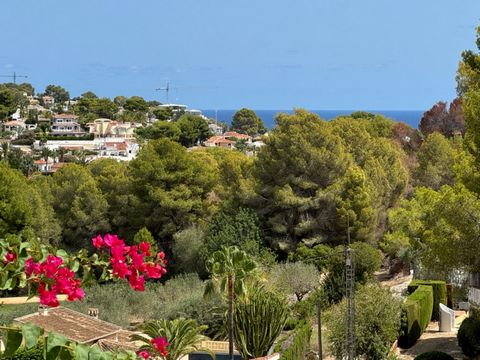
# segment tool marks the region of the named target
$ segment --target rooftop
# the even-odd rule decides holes
[[[95,318],[91,316],[63,307],[51,308],[46,310],[46,314],[42,314],[38,312],[14,319],[14,321],[24,324],[28,323],[32,323],[40,327],[44,328],[46,332],[56,332],[65,336],[70,340],[83,344],[90,343],[110,336],[119,332],[121,327]]]

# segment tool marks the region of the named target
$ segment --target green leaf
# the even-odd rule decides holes
[[[80,344],[75,344],[74,349],[74,359],[77,360],[89,360],[89,354],[88,354],[90,349],[89,346],[84,345]]]
[[[65,347],[60,347],[60,351],[58,355],[57,356],[58,359],[63,360],[71,360],[76,359],[70,350],[71,349],[69,349]]]
[[[57,358],[63,346],[67,343],[68,339],[64,336],[53,332],[48,335],[47,342],[47,360],[53,360]]]
[[[4,355],[7,356],[12,356],[17,350],[20,346],[22,342],[22,334],[20,330],[8,330],[6,334],[6,339]]]
[[[38,339],[43,332],[43,330],[34,324],[29,323],[22,326],[22,332],[24,339],[24,345],[26,349],[30,349],[37,345],[38,341]]]
[[[88,360],[103,360],[108,359],[103,355],[106,355],[102,351],[97,345],[93,345],[89,350],[88,356]]]

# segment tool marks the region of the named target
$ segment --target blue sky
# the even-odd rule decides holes
[[[426,109],[439,100],[451,100],[455,95],[455,73],[461,50],[475,47],[475,27],[480,23],[480,0],[294,0],[70,0],[2,0],[0,6],[0,75],[16,72],[27,75],[38,92],[50,83],[63,85],[74,97],[90,89],[100,96],[137,95],[165,102],[165,93],[153,90],[169,81],[173,88],[169,99],[198,108],[221,108],[287,109],[298,107],[313,109],[381,109],[385,110]]]

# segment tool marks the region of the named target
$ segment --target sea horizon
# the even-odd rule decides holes
[[[403,122],[417,129],[425,110],[326,110],[307,110],[319,115],[322,118],[326,120],[331,120],[339,116],[347,116],[356,111],[364,111],[376,114],[382,115],[395,121]],[[231,124],[232,118],[235,113],[239,109],[203,109],[202,112],[205,116],[227,124]],[[272,129],[275,125],[275,116],[279,113],[288,113],[292,114],[294,110],[274,109],[252,109],[263,121],[268,129]]]

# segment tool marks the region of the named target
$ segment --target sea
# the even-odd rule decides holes
[[[425,110],[364,110],[371,113],[379,114],[398,122],[403,122],[414,128],[417,128]],[[229,109],[213,110],[215,109],[206,109],[201,112],[209,118],[228,124],[230,124],[233,116],[237,110]],[[293,110],[254,110],[258,116],[262,119],[267,128],[272,129],[275,125],[275,116],[279,113],[293,113]],[[342,115],[349,115],[356,110],[308,110],[317,114],[322,118],[326,120],[330,120]]]

